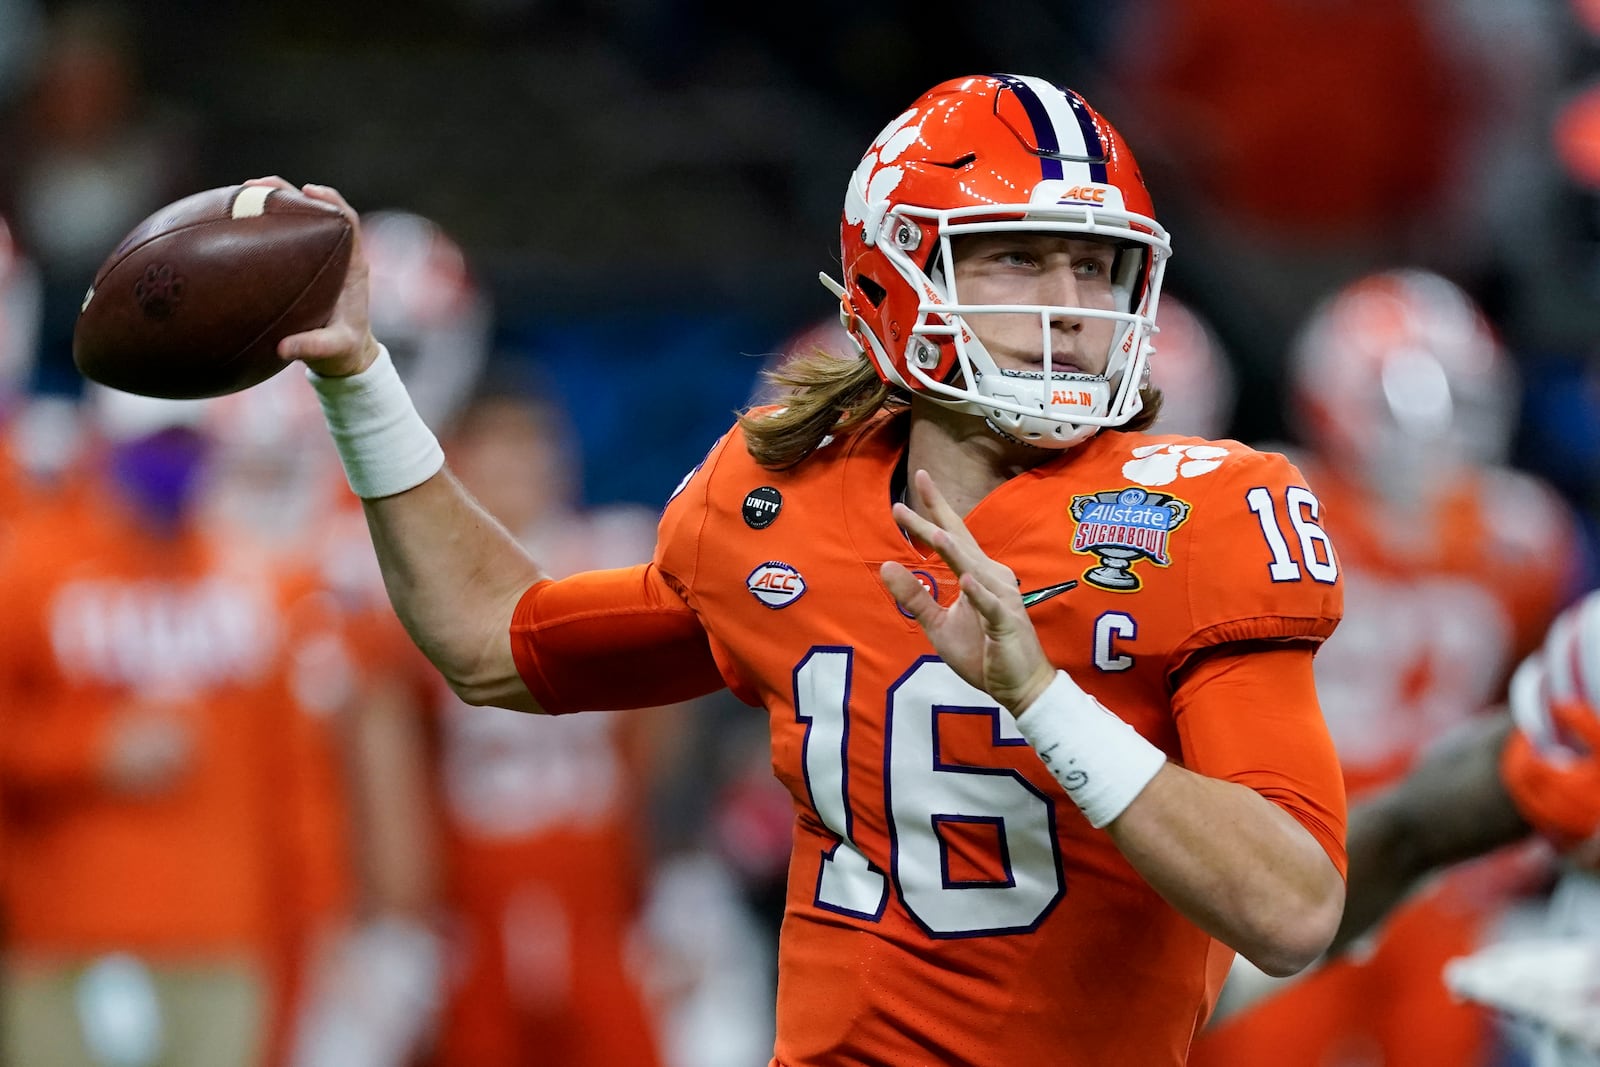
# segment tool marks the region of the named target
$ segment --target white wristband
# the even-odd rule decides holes
[[[307,375],[317,394],[352,491],[366,500],[401,494],[434,476],[444,465],[444,453],[437,440],[416,411],[386,348],[379,344],[379,356],[370,366],[353,376],[324,377],[307,368]]]
[[[1119,817],[1167,761],[1164,753],[1077,685],[1065,671],[1058,671],[1054,681],[1017,720],[1019,729],[1046,766],[1097,830]]]

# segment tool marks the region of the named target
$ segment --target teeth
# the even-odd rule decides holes
[[[1002,376],[1037,380],[1045,377],[1044,370],[1040,369],[1004,369],[1000,372]],[[1052,371],[1050,377],[1063,379],[1084,378],[1096,378],[1100,377],[1072,367],[1063,369],[1059,368]]]

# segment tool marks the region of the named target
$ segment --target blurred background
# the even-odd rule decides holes
[[[535,1063],[762,1063],[790,804],[769,778],[760,715],[718,699],[551,740],[461,715],[390,631],[363,537],[303,396],[275,388],[201,416],[119,411],[84,388],[70,360],[72,322],[97,264],[142,217],[185,194],[266,174],[336,186],[370,220],[376,321],[428,417],[508,524],[566,571],[645,559],[659,506],[759,388],[759,370],[799,344],[830,343],[819,270],[836,272],[843,182],[876,132],[936,81],[989,69],[1034,73],[1080,90],[1132,143],[1174,246],[1163,344],[1175,408],[1198,404],[1184,430],[1333,455],[1373,404],[1412,435],[1404,448],[1506,478],[1472,483],[1485,534],[1458,566],[1419,530],[1463,529],[1459,511],[1420,508],[1443,468],[1423,465],[1416,481],[1369,486],[1344,512],[1405,543],[1403,573],[1448,572],[1480,599],[1439,598],[1441,618],[1504,610],[1493,660],[1451,641],[1422,667],[1397,663],[1394,700],[1414,702],[1459,659],[1477,657],[1481,685],[1434,701],[1391,752],[1351,725],[1340,747],[1396,774],[1433,733],[1487,705],[1551,613],[1588,583],[1600,512],[1600,5],[1589,0],[1122,0],[1118,4],[816,2],[767,11],[724,2],[474,0],[107,3],[0,0],[0,504],[0,549],[14,650],[0,686],[6,801],[0,843],[14,885],[3,927],[27,996],[0,1018],[0,1045],[27,1067],[31,1039],[73,1032],[87,1064],[178,1064],[182,1011],[150,945],[188,944],[184,958],[254,975],[228,1009],[268,1021],[231,1063]],[[146,904],[82,901],[82,921],[58,922],[61,886],[120,876],[116,862],[75,868],[52,835],[63,819],[125,841],[163,796],[168,828],[198,799],[209,717],[242,698],[300,709],[308,755],[248,774],[303,785],[307,812],[249,867],[284,877],[309,864],[326,876],[285,933],[279,904],[197,931],[121,920]],[[1454,284],[1406,292],[1448,339],[1418,328],[1399,347],[1427,350],[1438,371],[1376,369],[1350,394],[1318,368],[1367,343],[1329,305],[1361,281],[1401,268]],[[193,692],[196,666],[224,656],[198,637],[245,625],[125,596],[181,573],[199,585],[242,574],[246,554],[264,641],[220,691]],[[170,671],[42,669],[51,649],[106,650],[116,634],[73,630],[115,612]],[[595,810],[508,824],[472,812],[545,811],[560,745],[585,766]],[[581,1002],[612,1004],[624,986],[640,999],[638,1045],[606,1050]],[[373,973],[413,975],[387,998],[414,1033],[353,995]],[[306,662],[343,664],[348,689],[305,694]],[[1352,615],[1422,603],[1390,577],[1388,599],[1352,594]],[[1420,1062],[1515,1062],[1475,1017],[1471,1059]],[[582,890],[627,865],[634,894],[597,902]],[[524,959],[506,946],[571,942],[598,950]],[[524,884],[528,868],[603,872],[561,884]],[[249,823],[189,828],[191,843],[249,833]],[[140,890],[168,908],[190,871]],[[1454,452],[1440,421],[1491,446]],[[573,961],[600,954],[611,961],[590,986]],[[1454,364],[1447,348],[1481,329],[1483,346]],[[1412,403],[1442,381],[1449,410]],[[234,798],[242,819],[262,819],[259,799]],[[111,798],[62,800],[89,781]],[[1486,411],[1470,402],[1493,362]]]
[[[1596,456],[1585,376],[1596,320],[1600,99],[1594,86],[1597,16],[1584,0],[1413,0],[1380,6],[1252,0],[1129,0],[1091,12],[1045,3],[807,4],[766,21],[741,4],[631,0],[576,5],[502,0],[244,4],[173,0],[159,10],[0,0],[0,207],[43,275],[48,300],[36,383],[53,392],[76,389],[66,347],[78,300],[101,257],[142,215],[181,194],[269,173],[337,185],[360,210],[403,208],[435,220],[460,243],[496,310],[496,352],[538,362],[554,392],[579,406],[588,499],[658,502],[745,397],[761,359],[830,307],[814,275],[837,264],[837,220],[844,177],[878,128],[932,83],[955,74],[996,68],[1037,72],[1082,90],[1131,139],[1176,247],[1169,285],[1211,319],[1242,376],[1233,429],[1244,439],[1286,436],[1280,401],[1289,336],[1318,295],[1366,270],[1403,265],[1441,269],[1483,303],[1523,368],[1536,419],[1525,420],[1516,456],[1588,499]],[[648,411],[647,450],[624,428]]]

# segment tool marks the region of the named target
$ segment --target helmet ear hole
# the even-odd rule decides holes
[[[875,281],[863,275],[858,275],[857,284],[861,291],[875,308],[880,308],[887,294],[886,289]]]

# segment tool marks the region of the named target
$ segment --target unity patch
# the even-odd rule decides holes
[[[746,494],[741,508],[743,520],[748,527],[759,530],[769,527],[777,518],[782,506],[782,494],[776,487],[765,485],[753,489]]]

